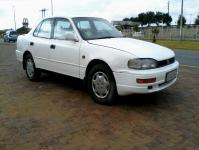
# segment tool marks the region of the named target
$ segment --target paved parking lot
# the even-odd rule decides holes
[[[79,80],[67,77],[61,75],[51,74],[44,75],[40,82],[32,82],[28,81],[20,64],[16,61],[14,52],[15,48],[15,44],[1,44],[0,47],[0,150],[52,150],[79,149],[83,150],[94,149],[104,150],[113,149],[124,150],[128,149],[141,150],[153,149],[157,150],[180,149],[178,150],[198,149],[199,143],[199,69],[184,67],[180,68],[180,73],[178,82],[172,87],[159,93],[148,95],[134,95],[126,97],[119,97],[117,103],[113,106],[104,106],[94,103],[84,88],[83,83]]]

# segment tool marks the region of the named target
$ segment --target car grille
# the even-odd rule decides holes
[[[167,66],[168,65],[173,64],[175,61],[175,57],[171,58],[166,60],[160,61],[159,60],[157,66],[158,68]]]

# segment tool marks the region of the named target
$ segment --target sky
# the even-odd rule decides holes
[[[121,20],[126,17],[136,17],[139,13],[143,12],[152,11],[159,11],[167,13],[168,9],[168,0],[81,0],[83,1],[77,0],[53,0],[54,12],[54,16],[86,16],[101,17],[106,19],[110,21]],[[38,23],[41,19],[41,9],[45,8],[49,11],[46,12],[46,17],[51,16],[51,0],[0,0],[0,29],[7,29],[14,28],[14,17],[13,8],[15,8],[16,16],[16,22],[17,28],[21,27],[22,25],[23,18],[28,18],[30,26],[31,28]],[[188,23],[192,22],[193,23],[196,17],[199,13],[199,0],[184,0],[184,14],[186,18]],[[170,14],[173,19],[173,24],[175,24],[180,13],[181,4],[181,0],[170,0]]]

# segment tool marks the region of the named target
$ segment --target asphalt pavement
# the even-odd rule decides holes
[[[176,59],[181,63],[179,64],[184,65],[192,67],[199,67],[199,51],[182,50],[174,50],[176,54]]]

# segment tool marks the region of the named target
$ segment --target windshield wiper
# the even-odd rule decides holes
[[[100,37],[95,39],[105,39],[114,38],[118,38],[116,37],[111,36],[108,36],[104,37]]]

